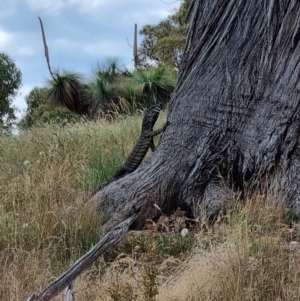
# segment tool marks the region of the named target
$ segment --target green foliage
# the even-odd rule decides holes
[[[22,129],[27,129],[37,124],[55,122],[62,124],[70,123],[78,121],[73,114],[68,114],[60,108],[51,109],[47,101],[55,105],[63,106],[73,113],[91,117],[104,117],[110,119],[121,113],[131,113],[160,101],[167,103],[176,84],[176,74],[175,69],[179,68],[185,42],[185,33],[187,26],[185,17],[191,0],[182,0],[180,9],[156,25],[145,25],[140,32],[144,37],[139,50],[139,65],[142,69],[131,72],[120,66],[116,58],[107,59],[103,66],[98,65],[94,73],[94,79],[89,83],[85,83],[78,73],[63,71],[60,75],[58,72],[53,74],[53,78],[49,82],[49,87],[39,88],[34,88],[26,98],[28,109],[26,115],[19,124]],[[159,67],[153,69],[153,64]]]
[[[67,109],[63,107],[57,107],[53,108],[50,104],[44,104],[35,110],[35,111],[33,115],[33,119],[35,123],[35,125],[40,125],[45,123],[49,123],[49,124],[53,123],[58,124],[63,126],[65,125],[72,124],[79,121],[81,117],[77,115]]]
[[[125,237],[123,244],[119,250],[116,251],[130,254],[134,251],[138,255],[142,257],[146,256],[155,258],[158,257],[170,257],[181,258],[184,256],[188,255],[195,245],[196,243],[195,237],[193,235],[189,235],[183,236],[179,233],[173,232],[163,232],[158,235],[154,235],[150,233],[141,233],[140,235],[132,237],[128,236]]]
[[[163,254],[171,256],[178,257],[191,251],[192,249],[195,245],[195,241],[194,237],[189,235],[185,236],[183,236],[179,234],[175,234],[167,233],[169,234],[162,235],[158,238],[156,249],[159,254]]]
[[[142,93],[140,93],[140,86],[129,77],[128,79],[122,82],[123,86],[121,87],[122,91],[122,97],[120,98],[124,99],[130,109],[131,112],[134,112],[142,106],[144,106],[144,98]]]
[[[88,172],[86,176],[86,188],[88,189],[96,187],[100,183],[102,183],[110,179],[119,167],[122,166],[123,158],[120,152],[116,151],[111,154],[111,157],[107,158],[107,154],[104,150],[99,153],[93,158],[91,158]]]
[[[109,82],[115,82],[119,79],[121,79],[131,74],[126,68],[120,66],[120,63],[118,58],[106,58],[105,62],[100,65],[99,62],[95,71],[95,74],[103,78]]]
[[[176,80],[176,72],[167,66],[137,70],[132,73],[125,69],[119,67],[116,59],[107,60],[106,65],[100,67],[99,64],[94,72],[95,78],[88,84],[84,83],[81,77],[75,73],[65,72],[61,75],[56,75],[55,79],[49,81],[49,86],[41,88],[35,87],[26,98],[28,108],[25,116],[19,123],[20,129],[28,129],[34,126],[46,123],[56,123],[62,125],[73,123],[81,120],[78,115],[86,115],[93,118],[99,117],[110,120],[121,114],[135,113],[137,109],[142,109],[160,101],[167,103],[175,86]]]
[[[117,59],[113,58],[107,60],[103,66],[98,65],[95,71],[95,78],[89,85],[87,90],[91,105],[91,110],[94,112],[103,113],[99,115],[108,114],[114,113],[120,111],[122,101],[120,100],[125,98],[123,84],[131,73],[125,69],[120,67]]]
[[[98,74],[94,81],[90,84],[90,90],[93,107],[97,111],[100,107],[103,111],[104,110],[109,106],[112,104],[117,102],[119,98],[118,87],[117,83],[114,83],[110,78],[110,80],[102,74]]]
[[[175,73],[169,68],[165,66],[155,68],[147,69],[141,69],[134,72],[131,78],[131,80],[144,98],[144,105],[147,106],[154,103],[160,102],[167,103],[171,96],[171,94],[174,89],[176,81],[176,77]]]
[[[27,113],[24,118],[22,118],[18,125],[23,130],[29,129],[34,126],[43,126],[46,124],[55,124],[59,125],[64,126],[75,123],[81,120],[81,117],[64,107],[54,107],[51,103],[47,102],[39,105],[37,108],[33,109],[31,114]]]
[[[36,122],[36,121],[33,115],[38,108],[47,101],[49,92],[47,87],[42,87],[44,88],[34,87],[30,92],[25,98],[25,100],[27,104],[27,108],[25,116],[21,119],[18,125],[21,129],[27,129],[33,126]]]
[[[31,90],[31,92],[25,98],[25,100],[27,104],[27,110],[28,114],[32,114],[34,110],[38,108],[38,107],[46,102],[48,98],[49,91],[47,87],[40,88],[36,87]]]
[[[4,53],[0,53],[0,127],[8,128],[12,125],[16,118],[15,113],[15,109],[12,105],[13,98],[16,96],[19,89],[21,85],[22,77],[21,71],[17,68],[14,62],[8,55]]]
[[[141,29],[140,34],[144,36],[138,51],[139,64],[140,66],[157,65],[166,65],[174,67],[178,69],[180,65],[185,44],[185,35],[187,27],[187,23],[185,21],[185,16],[191,0],[184,0],[181,5],[178,11],[168,17],[157,25],[146,25]]]
[[[86,115],[90,113],[90,103],[86,92],[87,88],[80,76],[76,73],[63,71],[62,75],[56,75],[55,79],[49,81],[49,86],[41,88],[35,87],[26,97],[26,102],[28,107],[25,115],[18,124],[21,129],[28,129],[33,126],[40,125],[47,123],[55,123],[63,126],[77,122],[81,120],[80,115]]]

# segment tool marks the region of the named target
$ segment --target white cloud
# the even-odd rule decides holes
[[[56,1],[50,0],[26,0],[27,3],[32,10],[44,10],[51,14],[56,14],[60,12],[66,5],[66,2],[68,1],[62,0],[54,0]]]
[[[80,43],[73,40],[65,39],[61,39],[56,39],[51,41],[51,45],[50,50],[57,52],[57,53],[62,52],[66,53],[67,52],[73,52],[71,53],[77,52],[79,56],[83,53],[88,54],[94,56],[100,56],[98,57],[107,56],[118,56],[124,52],[124,41],[126,46],[130,47],[126,44],[125,38],[122,42],[117,42],[113,40],[101,40],[101,42],[90,42]]]
[[[105,0],[91,0],[87,2],[80,0],[69,0],[69,5],[76,5],[77,8],[80,13],[93,12],[98,8],[105,5],[109,1]]]
[[[161,19],[164,19],[169,16],[172,12],[167,6],[165,9],[161,9],[153,10],[149,11],[149,15],[153,17],[154,15],[157,19],[157,17]]]
[[[101,15],[109,15],[113,16],[115,14],[119,12],[120,8],[130,14],[130,12],[140,11],[141,4],[141,0],[126,0],[126,7],[124,8],[125,0],[90,0],[88,1],[78,0],[26,0],[27,4],[29,5],[30,9],[37,11],[42,10],[49,14],[53,14],[56,15],[67,9],[73,9],[82,14],[97,15],[98,17]],[[158,17],[162,19],[169,15],[172,8],[179,7],[181,1],[167,3],[156,0],[152,0],[154,4],[150,1],[143,4],[145,11],[147,11],[146,15],[151,16]],[[143,15],[140,14],[141,19],[144,19]]]
[[[169,15],[170,15],[170,12],[166,10],[162,9],[158,9],[160,10],[150,10],[143,14],[133,11],[134,12],[129,12],[124,21],[132,24],[133,22],[138,24],[142,26],[146,24],[158,24],[159,21],[164,19]],[[154,19],[155,16],[155,22],[151,21]],[[159,20],[158,22],[157,20],[158,18]]]
[[[4,0],[0,1],[0,18],[3,18],[10,17],[16,14],[17,10],[17,5],[16,5],[17,0],[3,1]]]
[[[74,51],[80,47],[80,44],[75,42],[74,41],[62,38],[63,39],[56,39],[51,42],[51,48],[53,48],[53,50],[65,51],[69,51],[73,52]]]
[[[108,2],[104,0],[91,0],[88,2],[81,0],[43,0],[44,1],[38,0],[26,0],[27,3],[32,10],[43,10],[50,14],[58,14],[66,8],[75,7],[80,13],[84,13],[89,11],[93,11]]]
[[[16,48],[16,53],[21,56],[32,56],[36,53],[35,52],[32,47],[27,46],[23,47],[22,46],[20,47],[17,49]]]
[[[23,35],[19,33],[15,33],[13,34],[0,28],[0,51],[6,52],[10,55],[31,56],[35,54],[35,52],[33,48],[29,46],[23,46],[22,43]],[[28,43],[28,39],[27,41],[26,45]]]
[[[23,85],[20,90],[17,97],[14,99],[13,104],[15,106],[18,108],[19,112],[18,111],[16,115],[18,119],[19,118],[24,114],[24,113],[27,108],[27,106],[25,100],[25,96],[29,94],[29,93],[33,88],[33,86],[31,85]]]
[[[85,43],[85,45],[83,45],[83,52],[92,55],[96,55],[100,57],[103,56],[107,56],[111,57],[113,56],[117,56],[121,54],[124,52],[123,47],[124,46],[116,42],[108,41],[102,41],[104,42],[89,43]]]
[[[15,39],[15,35],[5,31],[4,30],[0,28],[0,44],[1,49],[6,50],[4,49],[10,47],[13,42]]]

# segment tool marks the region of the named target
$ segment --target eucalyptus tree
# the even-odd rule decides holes
[[[19,89],[21,87],[22,77],[21,71],[17,67],[11,57],[6,54],[2,52],[0,55],[0,127],[9,128],[13,124],[16,119],[15,113],[15,109],[12,104],[14,97],[16,97]]]
[[[97,207],[108,220],[102,229],[109,231],[101,241],[45,290],[46,298],[32,296],[29,300],[49,300],[49,291],[55,293],[68,285],[107,248],[117,243],[128,230],[144,226],[147,220],[156,217],[162,213],[172,213],[179,207],[198,217],[203,209],[209,216],[215,216],[232,199],[235,192],[239,193],[242,199],[257,194],[266,194],[272,202],[276,201],[291,209],[300,217],[300,115],[300,83],[299,79],[300,69],[300,1],[267,0],[263,1],[249,0],[193,0],[188,11],[189,26],[184,54],[177,84],[170,103],[167,127],[154,153],[139,169],[105,186],[85,204],[92,210]]]
[[[299,33],[300,15],[300,2],[295,0],[289,1],[275,0],[253,1],[193,0],[188,11],[189,23],[184,54],[177,84],[170,103],[170,109],[167,119],[169,123],[153,155],[136,171],[106,186],[91,199],[90,203],[104,211],[108,219],[104,228],[108,229],[135,213],[140,213],[133,227],[143,226],[147,218],[152,218],[160,214],[157,206],[165,213],[173,212],[178,206],[198,216],[203,208],[209,216],[215,216],[238,191],[242,196],[257,194],[268,194],[269,198],[282,204],[293,210],[295,214],[300,215],[300,117],[299,101],[300,97],[300,37]]]
[[[178,69],[181,63],[185,42],[187,25],[186,14],[191,0],[183,0],[179,9],[165,19],[154,25],[150,25],[150,24],[143,26],[139,33],[143,38],[143,39],[138,49],[138,62],[139,66],[163,65],[167,65],[172,67]]]

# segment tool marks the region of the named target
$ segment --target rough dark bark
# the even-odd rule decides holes
[[[274,195],[277,199],[300,215],[300,148],[299,143],[300,101],[300,85],[299,81],[300,65],[300,0],[194,0],[189,11],[190,22],[185,52],[177,86],[171,101],[168,118],[169,124],[155,152],[138,170],[106,187],[91,199],[91,203],[97,204],[98,208],[106,213],[108,218],[106,230],[136,212],[141,212],[141,217],[135,226],[142,226],[147,218],[152,218],[159,213],[153,204],[157,204],[163,212],[170,212],[179,206],[183,208],[195,208],[197,214],[198,205],[205,204],[208,214],[215,214],[222,206],[222,202],[232,196],[232,191],[269,193]]]

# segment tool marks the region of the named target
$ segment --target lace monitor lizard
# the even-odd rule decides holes
[[[149,148],[154,152],[155,148],[154,142],[153,138],[161,133],[165,130],[167,124],[164,125],[164,127],[156,130],[152,130],[158,118],[160,111],[162,107],[162,103],[158,103],[147,110],[144,115],[142,123],[142,127],[141,134],[132,151],[123,165],[118,171],[114,174],[113,179],[118,179],[136,170],[148,152]]]
[[[111,180],[102,184],[92,191],[91,196],[112,182],[125,176],[126,175],[131,173],[136,170],[148,152],[150,147],[153,152],[155,149],[155,147],[153,138],[163,132],[168,124],[168,122],[161,128],[156,130],[152,130],[159,116],[159,114],[162,108],[162,103],[160,102],[146,110],[143,118],[141,134],[132,151],[123,165],[113,176]]]

